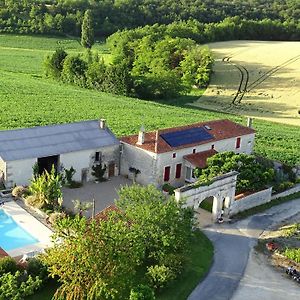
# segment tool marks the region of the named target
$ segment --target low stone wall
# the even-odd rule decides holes
[[[240,212],[271,201],[271,199],[272,187],[267,189],[266,189],[252,194],[244,197],[238,200],[236,200],[232,202],[230,207],[229,214],[231,216],[236,214]]]
[[[293,194],[297,192],[300,192],[300,184],[298,184],[293,187],[283,192],[276,194],[271,197],[271,200],[277,199],[278,198],[287,196]]]

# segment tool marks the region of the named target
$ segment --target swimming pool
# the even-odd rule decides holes
[[[33,244],[40,242],[16,223],[10,215],[6,214],[3,210],[4,209],[0,209],[0,247],[4,249],[6,251],[8,251],[22,247]]]

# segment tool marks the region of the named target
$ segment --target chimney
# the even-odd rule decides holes
[[[252,128],[253,118],[249,117],[247,119],[247,127]]]
[[[155,142],[155,153],[157,153],[158,149],[158,142],[159,134],[159,130],[156,131]]]
[[[144,126],[141,126],[138,136],[137,146],[138,145],[143,145],[145,140],[145,130]]]
[[[106,119],[100,119],[99,124],[99,125],[101,129],[105,129],[106,127]]]

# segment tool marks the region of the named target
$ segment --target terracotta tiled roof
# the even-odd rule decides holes
[[[158,140],[156,146],[156,131],[150,132],[145,133],[145,142],[141,145],[136,144],[138,140],[138,135],[134,135],[122,137],[120,140],[125,143],[136,146],[136,147],[156,153],[161,153],[173,151],[178,149],[187,148],[212,142],[235,137],[251,134],[255,132],[252,128],[246,127],[226,119],[224,120],[219,120],[197,123],[179,127],[170,128],[159,130]],[[214,137],[212,139],[196,143],[183,145],[178,147],[171,147],[160,135],[164,133],[180,131],[182,130],[199,127],[204,127],[205,125],[212,129],[207,131]]]
[[[211,149],[210,150],[199,152],[192,154],[191,154],[184,156],[184,159],[191,163],[193,166],[201,168],[205,168],[207,165],[207,159],[212,156],[219,152],[215,151],[217,150]]]
[[[9,256],[0,246],[0,258],[7,256]]]

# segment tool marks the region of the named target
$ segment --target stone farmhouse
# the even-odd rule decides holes
[[[220,120],[198,123],[180,127],[170,128],[146,133],[142,127],[138,135],[132,135],[121,138],[122,149],[121,160],[121,175],[133,176],[128,170],[137,170],[136,182],[143,184],[153,184],[158,187],[166,183],[176,187],[181,186],[186,182],[191,183],[195,181],[194,174],[194,169],[198,167],[205,168],[207,158],[219,152],[230,151],[249,154],[253,151],[255,132],[251,127],[251,119],[248,119],[248,125],[247,127],[228,120]]]
[[[78,122],[66,124],[0,131],[0,177],[7,188],[16,185],[27,185],[32,177],[34,164],[38,164],[41,173],[44,169],[49,171],[53,164],[58,171],[63,167],[68,169],[72,166],[76,171],[73,180],[85,182],[94,179],[91,173],[93,164],[102,164],[106,166],[105,178],[122,174],[130,178],[135,177],[137,182],[143,184],[153,184],[160,188],[165,182],[177,187],[196,181],[193,172],[196,167],[205,168],[207,158],[218,152],[229,151],[251,154],[254,144],[255,132],[251,127],[251,120],[248,120],[248,126],[243,126],[228,120],[211,121],[155,131],[146,133],[142,127],[139,134],[123,137],[119,141],[107,126],[105,120],[97,120]],[[139,174],[132,175],[134,170]]]
[[[105,119],[100,121],[96,120],[57,125],[37,127],[13,130],[0,131],[0,175],[6,186],[11,188],[14,184],[19,185],[27,185],[32,177],[34,164],[38,164],[40,171],[46,170],[50,171],[53,164],[57,170],[62,167],[69,169],[72,166],[76,171],[74,176],[74,180],[81,181],[87,181],[92,179],[91,168],[94,164],[104,163],[107,167],[105,177],[115,176],[119,174],[119,160],[120,154],[119,145],[119,141],[105,124]]]

